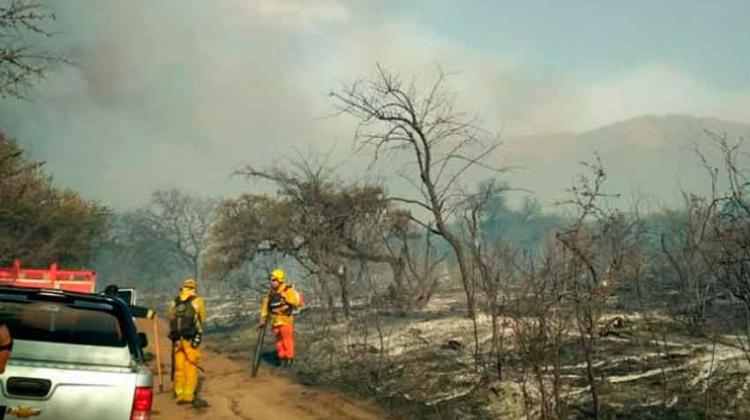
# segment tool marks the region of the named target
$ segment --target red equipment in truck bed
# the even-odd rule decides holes
[[[93,271],[86,271],[58,270],[57,263],[53,263],[48,269],[41,269],[21,268],[19,260],[15,260],[12,267],[8,268],[0,267],[0,286],[10,286],[53,289],[58,289],[66,291],[88,293],[94,293],[96,282],[96,273]]]

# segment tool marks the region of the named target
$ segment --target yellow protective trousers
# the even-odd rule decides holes
[[[195,397],[196,388],[198,383],[198,366],[202,355],[200,350],[191,346],[191,340],[187,339],[180,339],[175,341],[174,350],[174,361],[175,365],[174,384],[174,393],[178,401],[192,402]]]

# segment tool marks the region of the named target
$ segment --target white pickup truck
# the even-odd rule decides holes
[[[146,420],[151,418],[153,394],[153,376],[145,362],[142,349],[146,344],[146,336],[137,332],[130,309],[122,300],[108,296],[52,290],[0,287],[0,322],[8,326],[14,341],[12,353],[5,371],[0,377],[0,419],[24,418],[66,420],[99,420],[103,419]]]

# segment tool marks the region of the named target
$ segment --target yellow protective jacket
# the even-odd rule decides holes
[[[272,326],[288,325],[294,322],[292,313],[293,309],[300,305],[301,299],[299,294],[292,285],[283,283],[275,290],[271,290],[263,297],[261,302],[260,317],[261,321],[265,321],[270,315],[270,321]]]
[[[183,301],[187,300],[191,296],[196,296],[191,302],[195,310],[197,319],[197,326],[200,333],[204,332],[203,331],[203,325],[206,318],[206,306],[203,298],[197,295],[197,293],[193,290],[186,289],[182,288],[180,292],[179,299]],[[174,316],[175,303],[173,299],[170,304],[168,316],[169,314],[170,321]]]
[[[173,352],[174,374],[173,388],[175,396],[179,402],[194,402],[198,381],[198,373],[200,361],[202,357],[202,353],[198,346],[194,347],[190,339],[182,338],[173,342]],[[182,288],[178,300],[185,301],[192,296],[196,296],[190,302],[195,310],[196,326],[199,335],[202,335],[204,322],[206,318],[206,306],[203,298],[198,296],[194,290]],[[173,300],[169,308],[169,317],[171,321],[175,316],[175,301]]]

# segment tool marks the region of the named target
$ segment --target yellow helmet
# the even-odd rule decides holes
[[[278,268],[276,268],[270,273],[270,277],[271,279],[275,279],[278,281],[283,283],[285,280],[285,273],[282,269]]]
[[[195,279],[191,278],[188,278],[183,281],[182,286],[184,288],[188,288],[197,289],[197,283]]]

